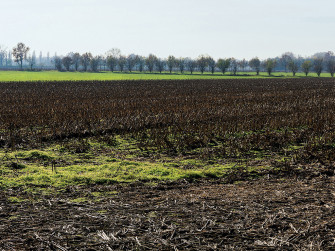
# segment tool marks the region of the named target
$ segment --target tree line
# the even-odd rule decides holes
[[[224,74],[228,72],[233,75],[237,75],[238,72],[253,71],[258,75],[261,71],[265,71],[270,75],[275,71],[280,71],[291,72],[294,77],[297,72],[303,72],[307,77],[312,70],[319,76],[324,72],[328,72],[333,78],[335,70],[335,54],[330,51],[321,53],[317,53],[310,57],[295,56],[292,52],[287,52],[278,57],[260,60],[257,56],[248,61],[244,59],[240,60],[233,58],[220,58],[216,60],[212,57],[208,55],[201,55],[196,59],[171,56],[165,59],[160,58],[153,54],[146,57],[140,55],[132,54],[126,56],[121,54],[120,50],[115,48],[110,50],[104,55],[94,56],[89,52],[81,54],[74,52],[69,53],[65,56],[55,56],[51,58],[48,53],[47,58],[43,58],[41,53],[38,61],[35,52],[29,54],[30,48],[23,43],[18,43],[11,51],[7,51],[0,46],[0,68],[5,68],[9,61],[15,62],[22,71],[26,65],[26,69],[35,70],[44,62],[48,63],[49,69],[54,69],[60,71],[88,71],[97,72],[101,71],[138,72],[161,72],[179,72],[182,74],[186,71],[192,74],[197,71],[203,74],[207,72],[211,73],[220,72]]]

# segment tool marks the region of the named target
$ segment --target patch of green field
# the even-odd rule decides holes
[[[9,151],[0,150],[0,187],[6,188],[15,187],[24,187],[29,190],[29,187],[63,187],[77,185],[108,184],[138,182],[136,181],[147,182],[170,181],[182,179],[192,180],[206,177],[217,178],[221,177],[235,164],[209,164],[202,161],[193,159],[163,158],[155,161],[148,159],[137,159],[137,154],[134,142],[117,137],[116,140],[119,142],[117,147],[105,145],[106,143],[90,140],[84,143],[90,146],[86,152],[74,152],[72,146],[73,142],[61,145],[54,144],[41,149]]]
[[[14,197],[9,197],[8,200],[9,202],[14,203],[20,203],[24,201],[25,201],[25,199],[18,197],[12,196]]]
[[[113,73],[109,72],[101,72],[97,73],[85,72],[68,72],[46,71],[39,72],[27,71],[0,71],[0,82],[21,81],[69,81],[92,80],[145,80],[190,79],[219,79],[223,78],[227,79],[236,78],[269,78],[267,73],[263,72],[262,71],[258,77],[255,72],[239,72],[237,76],[233,76],[228,73],[224,75],[220,73],[211,74],[207,73],[202,74],[198,72],[191,74],[187,72],[184,75],[176,72],[171,74],[169,73],[141,73],[137,72],[129,73],[123,73],[117,72]],[[277,72],[269,77],[292,78],[292,73]],[[297,73],[296,78],[305,77],[304,73]],[[321,77],[329,77],[329,73],[322,73]],[[309,77],[317,77],[316,73],[310,73]]]
[[[231,172],[243,170],[249,172],[258,173],[271,167],[271,162],[289,162],[294,154],[301,149],[302,145],[291,144],[283,146],[282,151],[272,152],[264,149],[250,150],[243,155],[235,153],[231,158],[224,158],[214,155],[210,157],[202,157],[202,152],[208,148],[192,149],[184,153],[173,155],[155,149],[143,151],[138,146],[138,142],[133,138],[125,136],[113,136],[112,141],[106,137],[94,137],[86,139],[73,139],[61,142],[57,142],[41,145],[39,149],[27,149],[23,148],[15,150],[5,149],[0,149],[0,188],[8,188],[21,187],[30,194],[47,194],[57,189],[74,186],[107,185],[117,183],[124,183],[141,182],[152,185],[164,181],[174,181],[184,179],[192,181],[204,178],[226,178]],[[101,194],[96,192],[93,196],[100,198]],[[213,150],[219,146],[211,146]],[[118,192],[112,191],[110,195]]]
[[[74,185],[110,184],[117,183],[126,183],[140,181],[146,182],[151,181],[162,181],[184,179],[196,179],[206,177],[219,177],[223,176],[226,170],[233,165],[222,165],[204,166],[193,169],[185,169],[177,167],[173,167],[161,163],[141,162],[116,160],[116,162],[104,164],[81,164],[56,167],[56,171],[52,171],[52,167],[48,165],[26,163],[25,168],[17,170],[7,166],[2,166],[0,170],[0,186],[5,187],[33,186],[48,187],[64,187]]]

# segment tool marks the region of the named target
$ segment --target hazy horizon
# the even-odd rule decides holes
[[[18,42],[23,42],[38,54],[42,50],[44,57],[48,51],[52,57],[56,51],[60,55],[64,55],[69,52],[90,52],[94,54],[103,54],[111,48],[119,48],[123,54],[137,53],[144,56],[153,53],[160,57],[171,55],[195,58],[201,54],[208,54],[216,58],[223,57],[232,57],[249,59],[255,56],[262,58],[275,57],[287,51],[291,51],[298,55],[308,56],[321,51],[334,50],[334,37],[332,30],[335,24],[335,17],[333,13],[334,1],[326,0],[315,1],[285,0],[279,1],[253,0],[208,0],[205,4],[199,0],[171,0],[167,2],[160,2],[152,0],[144,0],[140,1],[130,0],[119,1],[111,0],[35,0],[28,1],[12,0],[2,3],[2,14],[0,18],[0,22],[7,24],[1,32],[0,44],[12,49]]]

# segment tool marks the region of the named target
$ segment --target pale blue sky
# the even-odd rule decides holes
[[[319,51],[335,50],[335,12],[335,0],[205,0],[170,0],[166,1],[152,0],[23,0],[0,0],[1,11],[0,18],[1,25],[0,36],[0,44],[11,48],[20,41],[25,43],[38,53],[41,51],[45,54],[49,51],[52,56],[56,50],[60,55],[72,51],[77,51],[81,53],[89,51],[95,54],[102,54],[114,47],[120,48],[123,54],[137,53],[143,55],[153,53],[161,57],[167,57],[168,55],[196,57],[200,54],[209,54],[216,58],[225,57],[250,58],[257,55],[261,58],[273,57],[287,51],[291,51],[302,56],[310,55]]]

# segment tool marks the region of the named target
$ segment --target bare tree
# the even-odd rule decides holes
[[[271,75],[273,70],[276,65],[276,60],[274,59],[268,58],[270,59],[265,60],[264,65],[265,68],[269,76]]]
[[[157,57],[155,55],[151,54],[147,57],[149,58],[146,58],[146,64],[149,71],[151,73],[154,69],[155,64],[157,60]]]
[[[27,61],[29,65],[31,72],[33,69],[33,68],[36,64],[36,56],[34,52],[33,55],[29,55],[29,58],[28,56]]]
[[[305,60],[302,64],[302,69],[306,76],[307,77],[312,67],[312,62],[309,60]]]
[[[106,71],[107,63],[107,59],[103,56],[101,54],[99,61],[99,70],[102,71],[102,70]]]
[[[167,64],[170,74],[172,73],[173,69],[176,65],[177,61],[175,57],[170,55],[167,60]]]
[[[335,67],[335,62],[333,58],[332,60],[331,60],[327,62],[327,69],[331,76],[332,77],[334,77]]]
[[[197,60],[197,64],[201,73],[202,74],[203,74],[205,70],[208,65],[208,60],[207,56],[203,55],[200,55]]]
[[[111,55],[112,56],[108,56],[107,59],[107,63],[108,67],[110,70],[110,71],[114,72],[115,69],[118,64],[118,58]]]
[[[96,57],[92,57],[90,61],[90,66],[92,71],[94,72],[98,72],[98,68],[101,60],[101,57],[99,56],[94,56]]]
[[[286,72],[287,72],[287,68],[290,61],[294,58],[294,54],[291,52],[286,52],[282,54],[280,58],[280,61],[284,67],[285,71]]]
[[[328,53],[327,51],[326,57],[325,55],[326,65],[327,71],[330,73],[331,77],[334,77],[335,67],[335,56],[333,52],[329,51]]]
[[[219,59],[217,63],[217,67],[219,68],[223,75],[224,73],[225,75],[226,70],[229,68],[230,64],[230,60],[229,58],[227,59]]]
[[[81,61],[81,55],[78,53],[71,53],[72,62],[74,66],[75,71],[78,71]]]
[[[129,72],[133,72],[132,71],[135,66],[137,58],[137,56],[133,54],[129,55],[127,58],[127,63],[126,61],[127,68]]]
[[[73,63],[72,58],[72,57],[68,55],[69,56],[67,56],[62,59],[62,63],[64,66],[66,70],[66,71],[70,71],[70,68]]]
[[[327,70],[331,75],[331,77],[334,77],[335,67],[335,61],[333,57],[332,59],[330,59],[326,62]]]
[[[120,54],[118,61],[118,65],[121,72],[123,72],[127,62],[127,58],[125,56],[121,55]]]
[[[319,57],[320,58],[314,58],[313,63],[313,67],[315,72],[316,72],[318,76],[319,78],[323,70],[323,60],[324,62],[323,58]]]
[[[54,63],[56,70],[61,71],[62,71],[62,59],[59,57],[55,56],[53,62],[54,60]]]
[[[258,57],[256,57],[252,59],[249,62],[249,66],[256,71],[256,74],[259,75],[261,64],[261,62]]]
[[[237,74],[238,66],[238,62],[235,58],[231,58],[230,63],[231,72],[234,76],[235,75]]]
[[[143,72],[145,64],[145,58],[142,56],[137,56],[136,61],[136,63],[138,67],[139,72]]]
[[[81,57],[81,63],[83,67],[84,71],[87,71],[89,65],[92,58],[93,57],[91,53],[84,53]]]
[[[110,70],[110,71],[114,72],[118,64],[118,60],[121,55],[121,53],[120,49],[116,48],[114,48],[110,50],[106,53],[107,63],[107,65]]]
[[[288,68],[293,74],[293,76],[295,76],[297,71],[299,70],[299,66],[298,62],[294,59],[290,59],[292,60],[288,63]]]
[[[159,72],[162,73],[162,70],[163,72],[166,64],[165,60],[161,59],[162,58],[157,58],[156,61],[156,65]]]
[[[216,67],[216,62],[213,58],[209,56],[207,59],[208,64],[210,72],[213,74],[214,74]]]
[[[186,61],[186,66],[188,70],[188,72],[189,70],[192,75],[194,71],[197,66],[197,61],[194,60],[190,58],[187,58]]]
[[[176,65],[179,69],[180,73],[183,74],[185,69],[186,63],[186,62],[185,58],[180,58],[176,60]]]
[[[112,56],[117,58],[121,56],[121,50],[117,48],[113,48],[107,52],[106,55],[107,57]]]
[[[30,49],[31,48],[27,47],[24,43],[18,43],[16,47],[13,48],[13,55],[15,59],[14,61],[20,65],[20,68],[22,71],[23,67],[23,59],[24,61],[27,57],[27,54]]]
[[[247,67],[248,63],[249,62],[245,59],[244,59],[240,61],[239,60],[239,65],[241,70],[243,71],[241,72],[244,72],[246,67]]]

